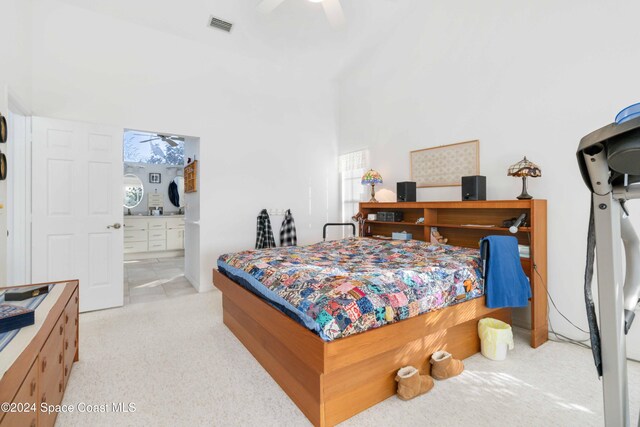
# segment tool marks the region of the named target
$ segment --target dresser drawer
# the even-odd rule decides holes
[[[162,230],[166,229],[166,220],[162,219],[164,220],[150,220],[148,224],[148,229],[151,230]]]
[[[162,251],[166,250],[166,240],[161,240],[157,241],[149,241],[148,246],[148,250],[151,251]]]
[[[166,231],[164,230],[150,230],[148,233],[148,239],[149,241],[166,240]]]
[[[146,230],[148,225],[147,221],[145,220],[129,220],[125,219],[124,221],[125,231],[128,230]]]
[[[0,425],[0,427],[15,427],[19,426],[30,427],[36,427],[37,413],[39,409],[38,402],[38,381],[37,383],[38,357],[36,359],[24,380],[13,400],[16,407],[11,409],[17,409],[18,411],[7,412]]]
[[[64,353],[63,349],[64,335],[64,312],[59,318],[41,350],[39,357],[39,397],[39,405],[45,403],[48,405],[58,405],[61,403],[64,389]],[[54,411],[49,414],[40,411],[38,426],[54,426],[57,413]]]
[[[184,229],[184,219],[182,218],[168,218],[166,221],[167,229]]]
[[[124,245],[124,253],[133,253],[146,252],[147,250],[147,242],[146,240],[142,242],[125,242]]]
[[[68,302],[63,314],[65,327],[64,336],[64,380],[65,388],[68,381],[72,366],[76,358],[75,358],[78,347],[77,333],[78,329],[78,290],[76,290],[69,302]]]
[[[130,242],[143,242],[147,240],[147,231],[135,230],[131,230],[125,229],[124,234],[124,241],[125,243]]]

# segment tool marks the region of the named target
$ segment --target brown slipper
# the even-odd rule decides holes
[[[453,358],[451,354],[445,351],[437,351],[432,356],[430,362],[432,364],[431,375],[438,380],[444,380],[458,375],[465,369],[462,361]]]
[[[412,366],[408,366],[400,369],[397,374],[395,379],[398,383],[397,396],[403,400],[409,400],[419,395],[424,394],[431,390],[434,385],[433,379],[428,375],[420,375],[418,370]]]

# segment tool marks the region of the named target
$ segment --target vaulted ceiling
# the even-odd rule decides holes
[[[217,54],[225,50],[286,64],[311,68],[333,75],[341,69],[360,52],[383,41],[387,34],[403,22],[403,18],[415,0],[341,0],[346,19],[345,26],[334,28],[327,22],[321,3],[313,3],[307,0],[286,0],[271,13],[265,14],[256,9],[261,0],[199,0],[177,1],[137,0],[57,0],[64,3],[171,34],[214,47]],[[235,24],[230,34],[208,27],[208,22],[211,15]]]

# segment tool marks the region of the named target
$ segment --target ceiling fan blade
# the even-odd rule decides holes
[[[178,146],[177,142],[176,142],[172,139],[166,139],[165,142],[171,146],[174,147]]]
[[[158,137],[154,137],[156,138],[147,139],[149,140],[140,141],[140,143],[150,142],[158,139],[162,139]]]
[[[333,27],[339,27],[345,25],[345,18],[343,10],[339,0],[325,0],[321,2],[328,20]]]
[[[262,0],[260,4],[258,6],[258,10],[263,13],[269,13],[279,6],[284,0]]]
[[[172,136],[168,138],[174,141],[179,141],[183,142],[185,140],[184,137],[174,136]]]

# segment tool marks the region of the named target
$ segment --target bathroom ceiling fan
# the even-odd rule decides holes
[[[173,136],[162,135],[158,134],[156,136],[146,140],[140,141],[140,143],[144,143],[149,142],[156,140],[161,140],[166,143],[173,147],[177,146],[179,144],[176,142],[183,142],[184,138],[183,137]]]
[[[307,0],[313,3],[321,3],[328,20],[331,25],[335,27],[341,26],[346,22],[340,0]],[[286,0],[262,0],[258,6],[259,10],[264,13],[269,13],[282,4]]]

